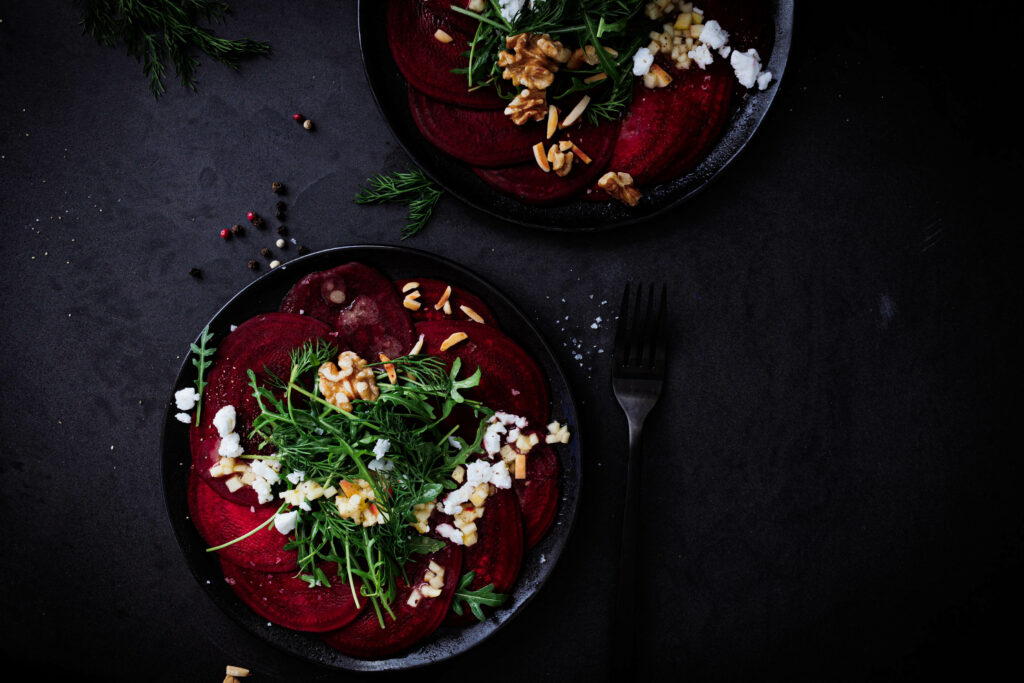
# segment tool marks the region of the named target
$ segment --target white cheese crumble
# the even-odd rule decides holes
[[[251,486],[256,493],[260,504],[264,504],[273,500],[273,496],[271,492],[271,486],[269,482],[261,477],[257,477],[252,481]]]
[[[391,443],[389,439],[378,439],[373,449],[373,452],[376,460],[380,460],[389,451]]]
[[[463,487],[469,487],[471,491],[478,485],[489,481],[491,477],[491,464],[484,460],[479,460],[469,463],[466,467],[466,474],[467,480]]]
[[[500,460],[491,467],[490,478],[490,483],[500,489],[509,489],[512,485],[511,476],[504,460]]]
[[[646,75],[649,71],[654,61],[654,57],[649,48],[644,47],[637,50],[633,57],[633,75],[640,77]]]
[[[771,71],[762,71],[757,78],[757,83],[759,90],[765,90],[770,83],[772,79],[772,75]]]
[[[514,19],[524,8],[529,6],[529,0],[499,0],[499,7],[501,15],[508,21],[513,21]]]
[[[286,475],[287,480],[294,485],[298,485],[300,483],[304,480],[306,475],[304,471],[294,471]]]
[[[180,411],[187,411],[194,408],[199,398],[199,396],[194,388],[189,387],[175,392],[174,396],[177,409]]]
[[[483,445],[486,453],[492,457],[499,452],[502,444],[502,440],[501,435],[507,432],[506,427],[500,422],[492,422],[486,430],[483,439]]]
[[[182,412],[178,412],[180,413],[176,413],[174,417],[180,422],[188,425],[191,421],[191,417],[188,413]]]
[[[700,34],[700,41],[712,49],[719,49],[725,46],[729,39],[729,33],[725,31],[717,21],[711,20],[706,23]]]
[[[286,535],[294,531],[298,516],[298,510],[285,513],[278,513],[275,517],[274,525],[278,532],[284,535]]]
[[[454,437],[449,437],[448,440],[449,444],[456,450],[461,450],[463,446],[459,440]]]
[[[687,56],[691,59],[702,69],[706,69],[713,61],[713,57],[706,44],[702,44],[697,46],[694,50],[689,51]]]
[[[436,531],[442,536],[457,545],[463,545],[463,532],[446,523],[442,523],[436,527]]]
[[[723,58],[728,58],[732,50],[731,46],[725,45],[717,51]]]
[[[730,63],[738,80],[744,87],[749,88],[753,87],[761,70],[761,64],[759,55],[756,49],[751,48],[745,52],[733,51],[730,58]]]
[[[383,472],[391,471],[394,467],[394,463],[392,461],[375,458],[376,459],[370,461],[367,465],[368,470]]]
[[[224,405],[216,414],[213,420],[213,424],[222,438],[233,432],[236,424],[236,412],[233,405]]]
[[[218,450],[218,454],[223,457],[238,457],[244,454],[244,450],[240,443],[240,436],[233,432],[222,437]]]
[[[250,467],[253,473],[264,480],[270,485],[277,484],[279,480],[278,471],[281,465],[276,461],[258,460],[254,460],[250,463]]]

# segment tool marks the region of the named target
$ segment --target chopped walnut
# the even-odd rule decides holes
[[[564,177],[571,171],[574,157],[574,154],[570,151],[561,150],[559,145],[552,145],[548,151],[547,156],[551,168],[559,177]]]
[[[504,110],[505,115],[509,116],[516,125],[522,125],[530,120],[539,121],[545,118],[548,112],[548,106],[546,100],[546,92],[542,90],[523,89]]]
[[[552,41],[548,34],[537,35],[526,33],[506,37],[506,46],[508,50],[499,51],[498,65],[504,69],[503,78],[512,81],[514,86],[537,90],[543,90],[552,84],[559,63],[564,64],[570,59],[572,52],[558,41]]]
[[[319,367],[318,372],[320,391],[329,402],[346,412],[352,412],[351,401],[357,399],[372,401],[376,400],[379,394],[372,369],[366,367],[366,361],[351,351],[345,351],[338,356],[338,365],[328,361]]]
[[[639,190],[633,186],[633,179],[631,175],[627,173],[609,171],[598,180],[598,186],[614,198],[631,207],[636,206],[641,196],[642,196]]]

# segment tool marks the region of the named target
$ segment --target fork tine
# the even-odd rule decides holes
[[[646,313],[645,311],[643,330],[640,343],[641,344],[638,362],[641,367],[650,367],[653,363],[653,359],[657,326],[657,320],[653,317],[654,299],[654,284],[648,286]]]
[[[626,355],[628,346],[627,318],[628,312],[628,304],[630,289],[629,283],[627,281],[623,294],[622,301],[620,306],[613,351],[614,357],[614,361],[619,365],[626,365],[627,361]]]
[[[655,370],[660,370],[664,368],[666,354],[667,338],[667,284],[663,284],[660,300],[659,309],[656,325],[656,332],[654,338],[654,359],[653,366]]]
[[[631,332],[629,343],[628,365],[633,366],[638,365],[642,357],[643,341],[643,334],[642,327],[643,323],[642,308],[642,302],[643,288],[642,283],[638,283],[636,288],[635,303],[632,313]]]

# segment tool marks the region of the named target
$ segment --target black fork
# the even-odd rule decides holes
[[[631,669],[635,658],[635,638],[637,627],[635,606],[636,590],[636,563],[639,527],[639,505],[642,464],[641,437],[645,419],[660,396],[665,372],[667,287],[663,285],[656,308],[654,285],[648,286],[645,301],[643,285],[636,286],[634,305],[630,308],[630,287],[627,283],[622,299],[614,345],[613,391],[629,422],[629,453],[626,494],[613,626],[612,663],[613,674],[636,673]]]

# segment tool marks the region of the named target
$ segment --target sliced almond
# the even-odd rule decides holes
[[[384,364],[384,368],[387,374],[389,381],[393,385],[397,383],[397,373],[394,364],[389,362],[391,359],[383,353],[379,353],[379,358]]]
[[[408,296],[403,300],[403,304],[407,309],[415,311],[421,309],[421,304],[412,297]]]
[[[451,35],[440,29],[435,31],[434,36],[439,42],[447,44],[447,43],[451,43],[453,39]]]
[[[589,84],[590,83],[599,82],[604,80],[607,78],[607,74],[603,72],[595,74],[584,79],[584,82]]]
[[[238,677],[245,677],[249,676],[249,670],[245,668],[236,666],[228,665],[226,668],[226,675]]]
[[[572,149],[573,145],[570,141],[560,141],[558,144],[559,151],[564,152],[568,151]]]
[[[527,456],[523,454],[518,454],[515,461],[514,478],[520,480],[526,478],[526,470]]]
[[[580,118],[587,107],[591,99],[589,95],[585,95],[562,121],[559,127],[563,129],[573,124]],[[534,147],[535,155],[537,152],[537,147]]]
[[[592,158],[582,151],[578,146],[573,143],[571,146],[572,151],[576,156],[578,158],[586,164],[590,164],[592,162]]]
[[[414,347],[410,350],[409,355],[416,355],[421,352],[423,347],[425,338],[423,334],[420,334],[418,339]]]
[[[444,351],[461,342],[468,338],[467,334],[463,332],[457,332],[452,334],[441,343],[440,347],[440,351]]]
[[[406,295],[406,298],[413,300],[419,299],[422,295],[420,291],[416,290],[411,292]]]
[[[557,108],[553,105],[549,105],[547,123],[546,138],[550,139],[556,131],[558,126],[558,113]]]
[[[451,315],[452,313],[451,301],[446,301],[444,304],[442,311],[447,315]]]
[[[418,590],[413,590],[410,594],[406,604],[412,607],[416,608],[422,596]]]
[[[414,289],[417,289],[420,285],[420,283],[415,281],[410,281],[403,286],[401,291],[404,293]]]
[[[464,305],[460,305],[460,310],[472,320],[478,323],[484,323],[484,319],[473,309],[469,307]]]
[[[451,295],[452,291],[451,286],[447,286],[446,289],[437,302],[434,307],[435,310],[439,310],[443,308],[446,303]]]
[[[538,165],[545,173],[550,172],[550,166],[547,159],[547,155],[543,143],[538,143],[532,147],[535,159]]]

